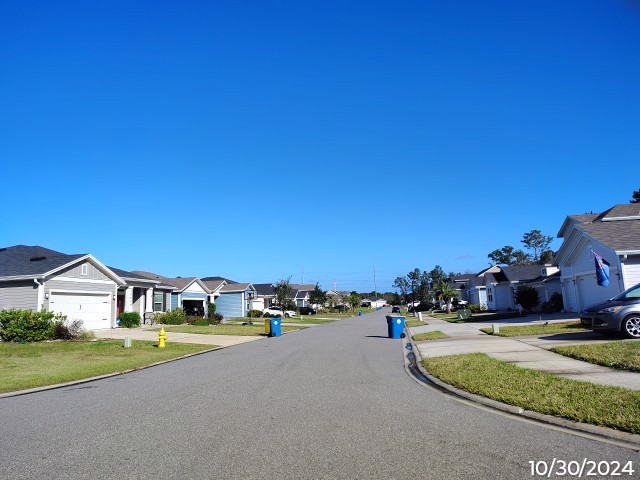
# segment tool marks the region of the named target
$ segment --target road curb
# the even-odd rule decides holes
[[[102,375],[58,384],[39,387],[0,394],[0,399],[19,396],[51,390],[88,383],[121,375],[176,361],[231,347],[236,345],[229,345],[227,346],[221,346],[200,351],[188,354],[175,358],[159,361],[148,365]]]
[[[523,409],[523,408],[507,404],[465,391],[446,383],[429,373],[422,364],[422,358],[412,338],[409,327],[405,327],[407,335],[406,340],[411,346],[411,350],[415,356],[415,366],[428,381],[424,383],[438,389],[444,393],[467,400],[473,403],[511,415],[525,418],[540,423],[561,427],[579,434],[592,436],[604,441],[619,443],[628,448],[640,449],[640,435],[619,431],[614,429],[575,421]],[[405,368],[409,374],[413,376],[405,357]]]

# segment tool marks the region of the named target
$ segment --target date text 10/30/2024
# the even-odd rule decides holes
[[[543,461],[529,461],[530,471],[532,476],[540,476],[549,478],[552,476],[569,476],[581,478],[583,477],[604,476],[632,476],[634,473],[633,463],[631,460],[624,463],[616,461],[593,461],[585,458],[581,461],[566,461],[559,459],[553,458],[551,462]]]

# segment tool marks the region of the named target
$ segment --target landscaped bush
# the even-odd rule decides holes
[[[125,312],[120,314],[119,318],[120,322],[119,326],[126,328],[132,328],[139,327],[141,323],[141,318],[139,312]]]
[[[222,321],[224,315],[216,313],[212,316],[209,316],[207,319],[209,325],[213,325],[218,324]]]
[[[556,292],[552,294],[549,301],[553,306],[554,311],[558,312],[563,310],[564,309],[563,298],[561,294]]]
[[[485,312],[488,310],[487,305],[483,304],[469,304],[467,308],[473,313],[476,313]]]
[[[262,317],[265,318],[271,318],[274,316],[267,312],[266,312],[262,314]]]
[[[186,322],[187,317],[185,312],[180,308],[175,308],[175,309],[168,311],[164,313],[156,312],[155,319],[156,323],[170,325],[181,325]]]
[[[63,321],[66,317],[43,310],[39,312],[35,312],[31,310],[10,309],[0,311],[0,335],[3,341],[28,342],[41,341],[50,339],[54,337],[56,323]]]
[[[193,321],[192,325],[197,326],[208,326],[209,324],[209,319],[205,318],[197,318]],[[192,318],[194,317],[190,317],[188,318]]]
[[[539,295],[536,289],[528,286],[523,286],[518,289],[516,296],[516,302],[520,304],[524,309],[528,311],[532,311],[539,303]]]
[[[214,317],[214,323],[220,323],[223,319],[224,318],[222,314],[216,313]]]
[[[82,332],[84,332],[82,320],[75,320],[71,322],[67,322],[64,320],[60,320],[55,322],[54,323],[53,338],[61,340],[75,340],[80,338]]]
[[[207,318],[210,319],[214,319],[216,311],[216,306],[214,303],[208,302],[207,305]]]
[[[253,309],[254,310],[250,310],[247,314],[247,317],[256,318],[258,318],[262,316],[262,312],[261,310]]]

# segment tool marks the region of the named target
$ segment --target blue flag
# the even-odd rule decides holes
[[[609,274],[610,276],[609,264],[603,257],[596,253],[597,252],[591,251],[594,255],[596,275],[597,279],[597,284],[600,286],[607,287],[609,284]]]

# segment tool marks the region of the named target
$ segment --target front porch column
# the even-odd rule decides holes
[[[127,312],[132,312],[133,310],[133,287],[127,287],[125,290],[125,298],[124,311]]]
[[[148,288],[146,292],[145,313],[152,313],[153,311],[153,297],[154,293],[152,288]]]

